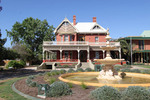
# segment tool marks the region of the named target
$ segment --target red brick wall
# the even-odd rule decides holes
[[[133,46],[133,50],[135,50],[139,49],[139,40],[134,40],[133,39],[132,44],[135,44]]]
[[[106,35],[103,34],[100,34],[98,35],[98,34],[86,34],[84,35],[84,34],[81,35],[82,34],[78,35],[78,38],[79,36],[85,36],[85,41],[88,41],[88,42],[95,42],[95,37],[99,37],[99,42],[106,42],[106,39],[105,39]],[[79,39],[79,38],[78,39]]]
[[[99,37],[99,42],[106,42],[106,38],[105,40],[106,35],[104,34],[98,34],[100,35],[96,34],[91,34],[93,35],[89,34],[84,34],[86,35],[81,34],[83,35],[75,33],[75,35],[73,37],[73,41],[79,41],[79,36],[85,36],[85,41],[94,42],[95,42],[95,37],[99,36],[97,37]],[[56,36],[56,40],[59,41],[61,41],[61,35],[57,34]],[[63,37],[63,42],[64,40],[64,35],[62,35]],[[70,39],[70,35],[68,35],[69,37],[69,41]]]
[[[150,40],[145,40],[145,50],[150,50]]]

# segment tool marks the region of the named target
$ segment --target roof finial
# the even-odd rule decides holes
[[[110,33],[109,32],[109,28],[107,28],[107,32],[108,36]]]

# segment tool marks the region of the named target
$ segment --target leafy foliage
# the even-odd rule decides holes
[[[72,73],[76,71],[75,70],[74,71],[71,67],[68,71],[68,73]]]
[[[85,72],[91,72],[93,70],[91,68],[87,68],[86,67]]]
[[[120,100],[121,98],[121,93],[119,91],[112,87],[108,86],[105,86],[98,88],[90,92],[90,97],[94,99],[95,100]]]
[[[122,96],[123,96],[121,100],[150,100],[150,93],[147,89],[146,91],[146,88],[138,86],[129,86],[128,88],[123,91]]]
[[[85,71],[81,68],[77,68],[77,70],[75,71],[79,72],[83,72]]]
[[[50,89],[48,91],[47,96],[50,97],[57,97],[65,95],[71,95],[72,94],[72,90],[69,88],[68,84],[60,81],[58,81],[54,82],[54,83],[50,85]]]
[[[66,70],[61,69],[60,72],[62,74],[66,73]]]
[[[11,31],[6,30],[7,34],[7,36],[11,38],[12,40],[12,44],[18,43],[23,44],[32,51],[31,54],[31,59],[35,59],[40,56],[41,53],[42,55],[42,45],[43,41],[50,41],[55,40],[55,37],[53,33],[54,29],[54,27],[47,24],[49,23],[45,20],[42,21],[38,19],[35,19],[31,17],[29,18],[24,19],[22,23],[18,22],[17,22],[14,24],[12,29],[11,30]]]
[[[24,67],[23,61],[21,64],[20,61],[13,60],[11,61],[7,64],[6,68],[13,67],[15,69],[21,68]]]
[[[88,89],[88,87],[85,83],[84,85],[84,82],[82,82],[81,87],[84,89]]]
[[[4,55],[5,48],[2,46],[5,44],[6,40],[6,37],[5,39],[1,39],[2,34],[1,33],[1,29],[0,31],[0,60],[1,62],[4,58],[5,54]]]

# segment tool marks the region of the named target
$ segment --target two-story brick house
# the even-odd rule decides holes
[[[140,36],[132,36],[121,38],[124,39],[130,44],[131,42],[132,46],[132,63],[150,63],[150,31],[148,30],[144,31]]]
[[[93,61],[93,59],[103,59],[105,56],[105,51],[101,49],[101,47],[106,45],[106,39],[105,39],[107,32],[107,30],[97,23],[96,18],[97,17],[93,17],[93,21],[91,22],[76,22],[76,16],[73,16],[73,23],[72,23],[66,18],[61,22],[55,30],[54,32],[56,36],[56,41],[43,41],[43,62],[51,64],[54,62],[68,63],[75,62],[79,63],[80,62],[88,62],[86,63]],[[118,42],[111,42],[111,45],[118,47],[118,48],[113,51],[112,52],[116,54],[114,54],[116,58],[121,58],[120,43]],[[51,54],[55,55],[55,57],[51,57]]]

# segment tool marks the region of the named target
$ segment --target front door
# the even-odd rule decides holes
[[[83,62],[87,62],[87,51],[80,51],[80,61]]]

